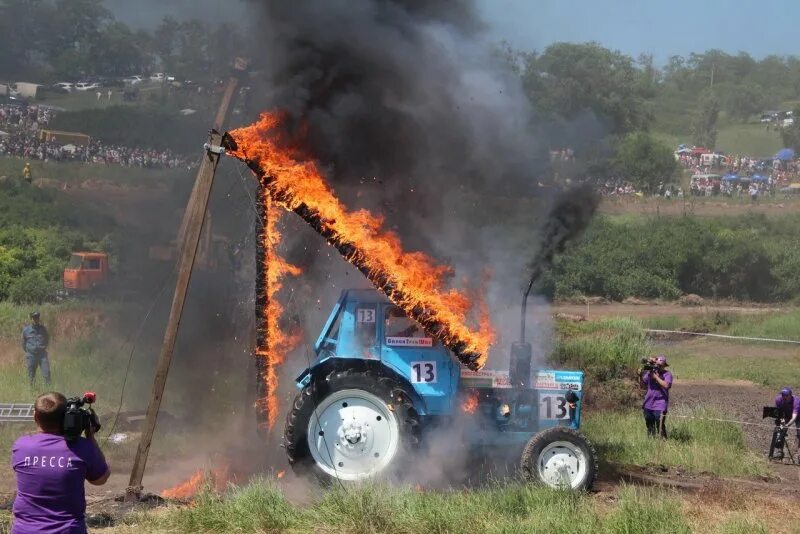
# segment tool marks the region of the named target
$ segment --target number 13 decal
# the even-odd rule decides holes
[[[549,420],[562,420],[570,418],[569,409],[565,396],[560,394],[540,394],[539,401],[539,418]]]
[[[376,315],[375,309],[369,308],[358,308],[357,311],[357,323],[375,323]]]
[[[417,361],[415,362],[411,362],[411,383],[437,383],[437,367],[435,361]]]

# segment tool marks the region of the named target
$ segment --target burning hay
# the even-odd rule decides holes
[[[171,488],[165,490],[160,493],[162,498],[183,501],[188,501],[192,499],[202,490],[207,487],[212,488],[218,492],[223,491],[230,481],[230,474],[228,465],[224,465],[211,471],[199,470],[194,473],[185,481]]]
[[[281,238],[277,225],[280,214],[277,210],[269,208],[272,202],[266,188],[259,187],[257,197],[257,209],[259,214],[256,231],[257,237],[257,253],[256,314],[256,347],[255,352],[258,377],[258,398],[256,407],[260,420],[269,431],[273,428],[279,413],[277,393],[278,383],[277,369],[283,363],[287,354],[297,346],[300,340],[299,332],[284,332],[278,325],[283,312],[283,307],[275,295],[281,289],[283,278],[288,275],[297,276],[302,272],[299,268],[286,262],[277,254],[276,250]]]
[[[351,212],[336,198],[313,161],[304,161],[296,157],[293,150],[282,145],[277,131],[281,118],[276,114],[264,113],[255,125],[231,131],[228,141],[229,154],[245,162],[257,176],[261,187],[276,204],[297,214],[313,228],[368,278],[370,282],[423,327],[428,334],[437,338],[454,353],[465,366],[476,371],[484,366],[494,334],[485,313],[479,319],[480,327],[476,330],[466,325],[474,302],[463,293],[445,287],[446,278],[453,273],[451,268],[436,264],[422,252],[404,252],[397,235],[383,229],[383,219],[364,210]]]

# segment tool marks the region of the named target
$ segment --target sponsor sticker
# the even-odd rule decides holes
[[[398,337],[386,337],[386,343],[388,346],[405,347],[433,347],[433,339],[431,338]]]

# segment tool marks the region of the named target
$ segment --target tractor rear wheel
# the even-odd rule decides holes
[[[407,452],[419,443],[419,419],[408,395],[397,381],[368,371],[346,370],[332,372],[323,380],[315,381],[299,393],[288,415],[284,435],[284,442],[289,462],[295,472],[311,472],[324,481],[355,481],[396,472]]]
[[[521,470],[527,480],[543,484],[555,488],[568,489],[581,491],[590,489],[597,472],[597,456],[593,446],[583,435],[576,431],[565,427],[555,427],[541,431],[533,436],[526,445],[523,451],[521,461]]]

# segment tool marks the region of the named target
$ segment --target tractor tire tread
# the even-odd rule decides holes
[[[341,389],[361,389],[377,395],[390,405],[397,418],[402,442],[398,461],[420,443],[420,433],[419,416],[409,396],[400,383],[394,379],[363,368],[356,367],[342,370],[333,370],[321,379],[314,380],[297,394],[290,410],[287,414],[283,442],[288,461],[293,470],[299,474],[313,473],[317,479],[324,483],[332,482],[331,477],[316,468],[307,440],[307,430],[316,407],[328,394]]]
[[[590,441],[578,431],[567,427],[558,426],[543,430],[533,436],[524,447],[521,458],[520,467],[523,477],[530,482],[542,483],[537,468],[538,455],[547,444],[554,441],[568,441],[582,448],[588,459],[587,473],[586,478],[577,490],[590,490],[599,469],[596,450]]]

